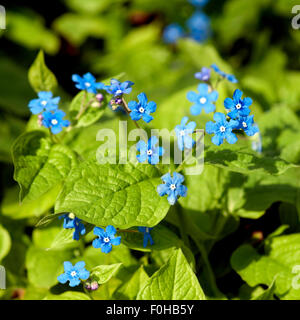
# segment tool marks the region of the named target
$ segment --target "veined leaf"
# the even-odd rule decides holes
[[[98,266],[92,269],[91,272],[90,277],[91,281],[97,281],[99,285],[100,284],[103,284],[109,281],[118,271],[122,265],[122,263],[118,263],[120,264],[104,265]]]
[[[19,183],[21,190],[21,200],[33,200],[37,199],[49,191],[62,182],[68,175],[71,168],[75,166],[77,162],[75,154],[67,147],[63,145],[53,145],[47,137],[45,132],[40,131],[31,131],[20,136],[13,145],[13,159],[15,168],[14,179]]]
[[[98,226],[106,226],[111,224],[118,228],[126,229],[135,226],[147,226],[151,227],[159,223],[166,215],[170,206],[165,198],[159,196],[156,191],[157,185],[161,183],[159,170],[155,166],[141,164],[134,166],[130,164],[122,165],[100,165],[94,161],[85,161],[77,167],[73,169],[66,181],[62,191],[56,203],[55,210],[56,213],[65,212],[72,212],[79,218],[85,221]]]
[[[205,296],[196,276],[190,267],[181,250],[179,248],[165,265],[158,270],[147,282],[145,286],[142,288],[137,297],[138,300],[205,300]]]

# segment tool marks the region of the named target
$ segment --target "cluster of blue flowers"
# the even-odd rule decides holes
[[[58,109],[58,105],[61,97],[53,97],[53,93],[50,91],[40,91],[38,94],[38,98],[34,99],[29,102],[28,106],[33,115],[39,115],[39,123],[45,127],[50,129],[53,134],[57,134],[61,132],[64,127],[68,127],[71,123],[67,120],[62,119],[67,115],[63,111]]]
[[[191,38],[198,42],[205,42],[211,35],[211,29],[210,20],[208,16],[201,10],[210,0],[188,0],[196,9],[192,16],[186,21],[186,26],[187,30],[186,32],[181,25],[177,23],[173,23],[164,28],[163,35],[163,39],[165,43],[172,44],[176,43],[178,39],[186,36]]]
[[[215,111],[216,109],[215,103],[218,98],[218,91],[213,90],[212,84],[202,83],[198,85],[198,92],[196,93],[192,91],[188,92],[187,97],[189,101],[194,103],[191,107],[190,111],[192,115],[199,115],[203,108],[206,113],[215,112],[214,114],[213,118],[215,122],[209,121],[206,125],[206,133],[215,135],[212,138],[212,143],[219,146],[226,140],[228,143],[232,144],[236,143],[238,139],[233,130],[242,130],[249,136],[253,136],[259,131],[257,126],[254,122],[253,115],[249,115],[251,111],[249,107],[252,105],[252,99],[247,97],[242,98],[243,92],[237,88],[233,95],[233,99],[227,97],[224,102],[225,109],[228,111],[227,115]],[[220,79],[225,79],[233,83],[237,83],[238,81],[234,75],[225,73],[216,64],[212,64],[211,68],[203,67],[201,71],[195,74],[195,78],[202,81],[210,83],[211,70],[215,71],[220,77]]]
[[[63,228],[68,229],[74,229],[73,238],[73,239],[78,241],[80,239],[80,235],[84,235],[86,232],[85,226],[84,225],[79,218],[75,217],[76,216],[72,213],[68,213],[70,214],[66,214],[59,217],[59,219],[64,219],[63,224]]]

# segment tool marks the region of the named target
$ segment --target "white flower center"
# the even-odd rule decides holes
[[[45,100],[44,100],[40,103],[44,106],[47,105],[47,101]]]
[[[57,125],[58,123],[59,122],[55,119],[54,119],[51,121],[52,125]]]
[[[107,237],[106,237],[102,240],[106,243],[107,243],[111,240]]]
[[[117,96],[118,95],[122,94],[122,91],[120,89],[116,91]]]
[[[143,107],[140,107],[139,110],[140,113],[144,113],[144,111],[145,111]]]
[[[243,122],[242,125],[245,129],[247,127],[247,123],[245,122]]]
[[[201,99],[199,100],[201,104],[205,104],[207,101],[208,100],[204,97],[201,97],[203,98],[199,98]]]
[[[240,103],[239,102],[236,106],[237,111],[238,110],[242,108],[240,107],[242,107]]]
[[[153,151],[150,149],[151,150],[147,150],[147,155],[152,155]]]
[[[89,82],[85,82],[85,86],[88,87],[92,86],[91,85]]]
[[[175,190],[176,189],[176,185],[175,184],[171,184],[170,187],[171,190]]]
[[[185,130],[181,130],[179,134],[181,135],[179,136],[184,136],[185,134]]]
[[[75,220],[75,216],[74,213],[69,213],[68,217],[73,220],[74,218]]]
[[[221,132],[225,132],[226,130],[225,126],[221,126],[220,129]]]
[[[72,271],[71,274],[72,277],[74,277],[78,274],[77,273],[76,271]]]

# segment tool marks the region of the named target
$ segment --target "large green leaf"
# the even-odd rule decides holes
[[[234,269],[248,285],[253,286],[260,284],[264,284],[270,286],[275,278],[276,283],[275,294],[282,299],[300,299],[300,291],[293,284],[293,280],[296,276],[293,270],[295,267],[300,265],[300,234],[291,234],[293,235],[282,236],[271,238],[266,245],[266,255],[260,255],[254,248],[249,245],[243,245],[234,252],[231,258],[231,264]]]
[[[77,162],[75,154],[66,146],[57,144],[53,145],[45,133],[41,131],[31,131],[20,136],[16,141],[13,147],[13,159],[15,168],[14,179],[19,183],[21,190],[21,200],[35,200],[49,191],[62,182],[68,175],[71,168],[75,166]]]
[[[134,226],[147,226],[151,227],[159,223],[166,215],[170,206],[165,198],[159,196],[156,191],[157,185],[161,183],[159,170],[155,167],[150,165],[138,164],[136,167],[131,164],[121,165],[100,165],[94,161],[85,161],[77,167],[72,170],[56,203],[55,212],[72,212],[78,217],[83,220],[98,226],[106,226],[111,224],[118,228],[128,228]]]
[[[138,300],[204,300],[205,296],[196,276],[193,272],[180,249],[178,249],[165,265],[158,270],[147,282],[145,286],[142,288],[137,297]]]
[[[30,68],[28,72],[28,78],[30,83],[32,87],[36,92],[45,91],[53,91],[57,86],[57,81],[55,76],[48,68],[45,63],[43,51],[40,51],[37,56],[37,57],[34,62]]]

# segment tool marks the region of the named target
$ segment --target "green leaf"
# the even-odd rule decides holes
[[[0,226],[0,261],[9,253],[11,246],[11,239],[9,234],[7,230],[1,225]]]
[[[55,200],[62,186],[57,186],[52,189],[48,192],[43,195],[36,200],[20,203],[19,200],[19,187],[17,186],[6,190],[3,200],[1,204],[1,211],[3,215],[8,217],[12,219],[21,219],[34,217],[38,217],[47,212],[54,206]]]
[[[92,224],[99,226],[106,226],[111,224],[118,228],[126,229],[135,226],[147,226],[151,227],[159,223],[166,215],[170,206],[165,198],[159,196],[156,191],[157,185],[161,183],[159,170],[155,167],[150,165],[138,164],[136,167],[129,163],[125,165],[100,165],[94,161],[85,161],[72,170],[64,185],[63,189],[56,203],[55,212],[72,212],[79,218]]]
[[[41,131],[31,131],[20,136],[16,141],[13,147],[13,159],[15,168],[14,175],[14,179],[19,183],[21,190],[20,198],[25,201],[37,199],[61,183],[62,183],[69,173],[71,168],[75,166],[77,162],[75,154],[66,146],[57,144],[53,146],[45,133]]]
[[[282,299],[295,299],[299,300],[300,296],[299,290],[293,287],[293,281],[297,275],[293,271],[294,267],[300,265],[300,233],[290,235],[275,237],[270,239],[265,247],[266,255],[260,255],[254,248],[249,245],[243,245],[234,252],[231,258],[231,264],[233,268],[247,284],[253,287],[259,284],[264,284],[270,286],[275,278],[276,276],[276,283],[275,294]]]
[[[87,295],[81,292],[72,291],[68,291],[58,295],[48,293],[45,298],[42,300],[91,300],[91,298]]]
[[[125,283],[119,288],[115,294],[115,297],[120,300],[135,300],[139,292],[146,284],[149,279],[148,275],[145,271],[143,266],[141,266],[132,276],[129,281]]]
[[[230,170],[236,172],[247,174],[254,172],[268,173],[269,174],[278,175],[283,173],[290,168],[294,167],[296,166],[286,161],[279,158],[273,157],[264,157],[260,156],[254,152],[249,149],[241,148],[238,146],[230,146],[224,145],[219,147],[215,146],[209,146],[205,149],[205,153],[204,158],[206,163]]]
[[[276,288],[276,284],[274,280],[270,286],[269,286],[267,290],[266,290],[261,294],[251,300],[274,300],[274,293]]]
[[[86,91],[81,91],[76,95],[72,101],[69,109],[70,115],[70,120],[74,123],[76,127],[86,127],[91,125],[99,120],[104,113],[105,109],[106,101],[101,102],[101,105],[95,98],[95,94],[91,93],[87,93]],[[83,110],[88,103],[89,106],[78,119],[76,119],[77,115]],[[100,106],[93,107],[93,103],[100,104]]]
[[[137,297],[138,300],[205,300],[205,296],[196,276],[193,272],[180,249],[178,249],[165,265],[158,270],[147,282],[145,286],[142,288]]]
[[[32,87],[36,92],[45,91],[53,91],[57,86],[57,81],[55,76],[48,68],[45,63],[43,51],[40,51],[37,56],[37,57],[30,68],[28,74],[28,78],[30,83]]]
[[[32,245],[27,252],[26,259],[26,266],[28,274],[28,278],[31,283],[35,286],[41,288],[49,288],[57,283],[57,278],[63,271],[63,261],[70,261],[72,257],[72,253],[69,251],[51,251],[33,247]]]
[[[67,248],[67,247],[76,245],[76,240],[73,239],[74,229],[64,229],[64,228],[60,230],[60,231],[56,236],[51,244],[49,249],[51,250],[55,250]],[[85,226],[86,230],[85,236],[90,232],[91,232],[94,226],[89,224],[88,224]]]
[[[118,263],[120,264],[104,265],[102,265],[95,267],[91,270],[90,277],[91,281],[97,281],[99,285],[100,284],[103,284],[109,281],[118,271],[122,265],[122,263]]]

